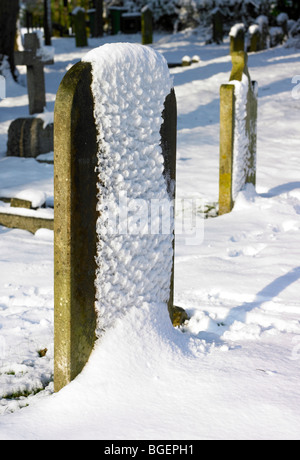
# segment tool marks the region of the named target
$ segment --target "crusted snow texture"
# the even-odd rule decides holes
[[[230,83],[235,85],[235,116],[234,139],[233,166],[232,195],[234,200],[239,192],[244,188],[246,182],[246,178],[249,171],[250,158],[249,143],[250,142],[246,128],[247,106],[247,98],[249,87],[248,77],[243,73],[242,81],[231,81]]]
[[[172,82],[166,62],[162,55],[148,47],[136,44],[120,43],[104,45],[88,53],[83,60],[92,63],[92,90],[95,103],[94,112],[98,133],[99,210],[100,214],[97,224],[98,241],[96,286],[97,294],[96,309],[98,313],[98,333],[109,327],[129,309],[133,307],[139,308],[146,303],[153,303],[157,306],[167,302],[170,294],[170,279],[172,267],[173,244],[173,223],[171,218],[169,228],[166,234],[151,232],[150,219],[151,199],[171,204],[163,174],[164,169],[160,131],[165,99],[172,87]]]

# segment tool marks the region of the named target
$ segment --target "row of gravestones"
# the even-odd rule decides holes
[[[54,119],[54,300],[55,335],[54,383],[56,392],[70,382],[80,373],[88,360],[96,340],[104,330],[107,299],[113,298],[115,308],[127,298],[129,304],[136,306],[135,295],[142,301],[164,304],[174,326],[178,326],[188,319],[186,312],[173,303],[174,279],[174,206],[176,183],[176,135],[177,115],[175,92],[170,86],[168,67],[161,55],[150,48],[139,45],[119,44],[106,46],[104,51],[78,63],[69,70],[63,79],[56,97]],[[230,79],[236,83],[221,86],[221,129],[220,192],[226,199],[220,203],[220,213],[229,212],[235,199],[225,185],[231,189],[234,178],[234,156],[237,152],[234,140],[236,123],[236,104],[245,104],[247,115],[242,128],[248,140],[247,151],[243,153],[245,161],[242,166],[239,160],[240,176],[239,185],[242,189],[247,182],[255,183],[256,93],[247,68],[247,54],[242,52],[232,54],[233,67]],[[111,199],[117,191],[112,189],[110,178],[116,188],[122,184],[130,191],[135,190],[137,182],[143,185],[143,195],[155,201],[166,200],[173,209],[170,215],[169,234],[147,234],[143,236],[143,244],[139,245],[139,233],[129,234],[126,221],[126,232],[111,231],[110,220],[124,224],[114,201],[112,214],[107,221],[105,213]],[[124,107],[130,107],[130,122],[129,126],[120,106],[112,101],[113,109],[106,94],[99,96],[99,91],[105,92],[110,86],[101,73],[100,82],[98,75],[102,68],[109,68],[110,81],[116,81],[118,71],[122,68],[124,83],[134,82],[135,94],[134,105],[130,92],[123,88],[122,99]],[[138,166],[131,176],[129,171],[136,165],[143,165],[150,160],[152,180],[145,180],[146,171]],[[136,247],[145,248],[146,244],[147,271],[151,265],[151,273],[143,274],[145,262],[136,251]],[[243,101],[235,90],[237,83],[247,87],[247,97]],[[110,144],[115,141],[116,136],[123,140],[119,154],[120,159]],[[139,273],[148,280],[139,284],[141,291],[136,294],[131,284],[136,282],[137,289]],[[131,265],[124,270],[124,248]],[[115,244],[116,258],[120,255],[120,260],[110,260]],[[151,140],[143,135],[143,123],[145,132],[151,131]],[[133,279],[127,279],[132,271],[130,266],[134,264]],[[154,106],[148,96],[156,97]],[[142,106],[148,115],[138,112]],[[110,263],[113,268],[107,279]],[[152,279],[152,274],[158,273],[157,279]],[[141,198],[133,192],[135,200]],[[136,63],[133,69],[132,54]],[[157,122],[159,113],[162,121]],[[122,138],[128,133],[127,141]],[[155,84],[158,88],[155,94]]]
[[[131,22],[139,22],[142,36],[142,44],[146,45],[152,43],[153,32],[152,29],[153,21],[152,12],[147,4],[141,11],[139,15],[127,13],[127,10],[120,7],[111,7],[110,12],[112,23],[112,30],[115,35],[120,29],[120,24],[122,18],[128,22],[128,30],[129,32]],[[88,46],[88,41],[86,29],[86,12],[84,8],[78,7],[72,11],[76,47],[84,47]]]
[[[219,201],[219,215],[229,212],[232,209],[234,201],[234,189],[233,158],[235,116],[234,109],[234,86],[230,84],[228,85],[222,85],[220,93],[220,160]],[[33,157],[35,158],[44,153],[53,151],[53,123],[44,127],[44,122],[39,118],[20,118],[12,122],[9,128],[7,150],[7,156]],[[236,173],[242,177],[246,176],[246,182],[251,182],[255,185],[255,158],[256,136],[256,103],[255,86],[251,83],[247,67],[247,55],[244,51],[232,52],[232,57],[233,67],[230,80],[241,81],[243,73],[248,76],[249,84],[249,98],[247,112],[251,121],[251,134],[250,131],[250,122],[247,122],[247,135],[249,139],[249,154],[251,156],[240,163],[247,164],[249,172],[242,172]],[[26,51],[18,54],[23,54],[22,63],[29,65],[36,61],[32,57],[32,50],[27,55]],[[28,39],[36,38],[34,34],[29,34],[25,39],[25,43],[30,42]],[[36,226],[31,225],[30,228],[36,229]],[[29,64],[24,57],[28,56]],[[39,66],[43,65],[37,61]],[[238,73],[236,68],[240,68]],[[42,72],[37,75],[41,76]]]
[[[286,13],[280,13],[277,18],[277,27],[269,27],[269,21],[267,16],[261,15],[256,19],[256,23],[250,26],[247,31],[244,24],[242,23],[237,24],[232,27],[229,34],[231,43],[230,47],[231,51],[247,50],[249,52],[254,52],[282,44],[284,39],[288,36],[288,25],[289,19]],[[223,17],[219,9],[217,7],[212,14],[213,28],[213,36],[212,40],[217,43],[222,43],[224,35],[223,26]]]

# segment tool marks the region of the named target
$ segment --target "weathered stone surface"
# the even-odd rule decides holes
[[[171,199],[175,202],[176,185],[176,159],[177,137],[177,106],[175,93],[173,89],[166,99],[163,114],[162,112],[163,123],[160,130],[162,151],[164,159],[164,175],[167,185],[167,190]],[[168,310],[172,321],[174,301],[174,264],[175,242],[175,237],[173,240],[173,260],[170,284],[170,297],[168,303]]]
[[[233,156],[234,132],[234,105],[235,101],[234,94],[234,86],[229,84],[223,84],[220,89],[220,162],[219,185],[219,214],[223,214],[229,212],[233,206],[232,192]]]
[[[49,124],[44,129],[44,123],[42,119],[38,118],[20,118],[13,121],[10,126],[8,132],[7,156],[30,157],[34,158],[41,154],[47,153],[53,151],[53,124]]]
[[[7,213],[0,213],[0,225],[10,228],[14,228],[23,229],[28,231],[34,234],[38,229],[43,228],[53,230],[54,226],[53,219],[49,219],[33,217],[29,216],[18,215]]]
[[[190,319],[188,315],[184,309],[180,307],[176,306],[173,306],[172,311],[171,320],[174,327],[178,327],[182,325],[187,321]]]
[[[18,198],[11,198],[10,203],[11,201],[11,207],[16,207],[20,208],[31,209],[32,208],[32,204],[31,201]]]
[[[91,91],[91,64],[79,62],[64,76],[56,97],[54,120],[54,188],[55,192],[54,205],[54,260],[55,280],[54,291],[55,313],[55,359],[54,382],[56,391],[66,385],[79,374],[87,361],[93,347],[95,339],[96,315],[94,306],[95,300],[96,247],[97,193],[97,175],[95,170],[97,165],[97,136],[93,113],[93,99]]]

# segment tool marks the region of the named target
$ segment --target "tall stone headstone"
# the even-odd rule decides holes
[[[142,9],[141,14],[141,26],[142,40],[142,44],[145,45],[152,44],[153,40],[153,17],[152,12],[149,6],[147,5]]]
[[[40,42],[37,33],[29,33],[24,35],[24,51],[15,51],[15,65],[27,65],[27,82],[29,105],[29,112],[31,115],[37,113],[42,113],[46,104],[45,87],[44,66],[46,65],[53,64],[53,59],[45,57],[41,52]]]
[[[257,113],[257,94],[256,83],[251,81],[247,65],[247,54],[241,51],[232,54],[232,63],[233,65],[229,83],[221,86],[220,91],[220,163],[219,186],[219,215],[230,212],[234,204],[235,199],[239,191],[243,189],[247,183],[252,183],[255,187],[256,177],[256,135]]]
[[[169,201],[175,198],[176,144],[176,101],[173,89],[166,97],[161,120],[151,118],[151,100],[143,101],[143,91],[137,91],[133,99],[131,93],[126,90],[125,85],[133,80],[137,82],[143,77],[127,63],[127,70],[122,69],[122,57],[128,46],[131,53],[137,53],[136,65],[143,65],[150,57],[144,53],[155,53],[151,49],[138,45],[121,44],[108,46],[106,66],[111,67],[107,77],[111,82],[118,78],[117,72],[124,71],[124,86],[120,87],[122,92],[121,103],[117,104],[114,99],[119,92],[114,90],[108,99],[106,92],[110,86],[109,81],[94,82],[96,71],[91,61],[79,62],[69,70],[63,79],[56,97],[54,121],[54,248],[55,354],[54,384],[56,392],[76,377],[85,365],[93,348],[96,337],[96,326],[102,317],[101,302],[107,303],[108,296],[116,296],[113,304],[117,310],[119,303],[126,299],[126,306],[134,292],[125,290],[133,280],[126,279],[134,261],[124,270],[124,262],[120,263],[123,273],[118,273],[114,260],[102,259],[102,240],[110,228],[103,214],[109,203],[105,201],[106,193],[113,194],[112,184],[139,191],[135,179],[130,183],[130,175],[126,171],[126,162],[132,157],[132,164],[149,161],[149,147],[155,142],[153,152],[158,154],[160,147],[164,160],[163,170],[153,163],[150,171],[136,171],[136,175],[141,175],[141,181],[155,201],[157,197],[157,181],[163,181]],[[170,244],[170,260],[165,260],[166,266],[171,267],[166,287],[169,297],[167,303],[171,319],[173,315],[174,253],[174,239],[170,235],[166,237]],[[105,293],[99,294],[96,302],[96,288],[99,284],[99,270],[105,270],[108,263],[114,263],[113,281],[104,287]],[[109,251],[108,244],[119,244],[119,237],[127,233],[128,220],[119,218],[122,231],[115,237],[110,235],[103,250]],[[138,293],[140,277],[152,286],[151,273],[144,273],[140,270],[134,270],[134,284]],[[139,234],[127,239],[128,259],[135,257],[130,245],[139,245]],[[118,136],[122,137],[123,161],[110,143],[116,142]],[[131,111],[128,140],[126,134],[127,118],[123,112],[126,105]],[[146,122],[157,130],[153,135],[156,141],[147,138],[150,131],[142,126]],[[142,86],[152,91],[151,78],[148,73]],[[148,246],[147,257],[151,258],[151,236],[146,236],[144,242]],[[136,114],[142,107],[149,112],[141,117]],[[157,179],[144,182],[148,175]],[[100,91],[99,98],[95,95],[95,87]],[[116,52],[115,65],[110,62]],[[111,185],[105,174],[111,174]],[[121,285],[114,287],[119,277]],[[138,151],[131,147],[139,144]],[[96,304],[101,306],[96,314]],[[120,289],[123,295],[118,298]],[[114,123],[109,120],[113,115]],[[142,255],[136,254],[137,260]],[[148,270],[150,258],[146,265]]]
[[[76,7],[72,12],[74,28],[75,32],[75,39],[76,47],[84,47],[88,46],[87,34],[86,27],[85,11],[84,9],[80,7]]]
[[[219,8],[215,8],[212,12],[211,18],[212,17],[213,38],[213,42],[219,44],[223,42],[223,37],[224,33],[223,28],[223,21],[224,19],[222,14]]]
[[[244,51],[245,49],[245,27],[243,23],[239,23],[234,25],[231,29],[229,34],[230,38],[230,54],[234,53],[235,52]]]

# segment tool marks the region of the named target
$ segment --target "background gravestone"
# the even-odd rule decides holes
[[[39,155],[53,151],[53,123],[49,124],[44,128],[44,121],[39,118],[29,118],[20,118],[13,121],[10,125],[8,132],[7,152],[7,156],[27,157],[31,157],[35,158]]]
[[[240,51],[244,51],[245,47],[245,29],[244,24],[240,23],[235,25],[231,28],[229,35],[230,37],[230,54]]]
[[[29,112],[31,115],[37,113],[43,113],[46,103],[45,88],[44,65],[53,64],[53,59],[43,59],[43,57],[40,53],[40,42],[36,33],[30,33],[24,35],[24,51],[15,51],[15,65],[27,65],[27,82],[29,105]]]
[[[256,18],[256,23],[258,24],[260,32],[260,50],[263,50],[268,48],[269,42],[269,22],[268,17],[264,15],[261,15]]]
[[[222,14],[219,8],[215,8],[212,12],[212,20],[213,36],[212,38],[215,43],[219,44],[223,42],[223,34],[224,36],[223,27],[223,21],[224,19]]]
[[[142,40],[142,44],[144,45],[151,44],[153,40],[153,17],[152,12],[147,4],[142,10],[141,13],[141,24]]]
[[[55,365],[54,376],[55,392],[75,378],[87,362],[95,341],[96,317],[95,307],[96,295],[95,289],[97,240],[96,226],[99,215],[97,209],[98,184],[101,179],[101,167],[98,173],[97,162],[98,151],[101,146],[101,132],[97,134],[94,116],[94,101],[91,89],[92,75],[90,62],[80,62],[71,68],[62,81],[56,99],[54,121],[54,209],[54,262],[55,280],[54,291],[55,313]],[[176,102],[174,90],[166,97],[163,115],[164,121],[160,128],[161,146],[164,159],[164,173],[166,188],[170,198],[175,198],[176,142]],[[173,313],[173,297],[174,269],[173,264],[170,276],[170,295],[167,303],[171,318]],[[173,259],[170,263],[174,264],[174,241],[173,244]]]
[[[233,84],[225,84],[221,86],[220,91],[220,165],[219,188],[219,213],[220,215],[231,211],[237,193],[244,188],[245,184],[251,183],[255,186],[256,178],[256,138],[257,106],[256,83],[251,81],[247,65],[247,54],[244,52],[232,53],[232,64],[233,64],[230,81],[237,81],[244,85],[247,83],[247,91],[246,95],[236,97],[237,89]],[[245,113],[241,119],[237,119],[237,113]],[[239,136],[242,140],[242,146],[237,141]]]
[[[75,39],[76,47],[84,47],[88,46],[87,34],[86,27],[85,10],[82,8],[78,7],[73,10],[72,14],[73,18],[73,22],[75,33]]]
[[[257,24],[253,24],[255,25],[251,25],[248,30],[249,43],[248,50],[250,52],[256,52],[260,50],[261,39],[261,35],[259,27]]]

